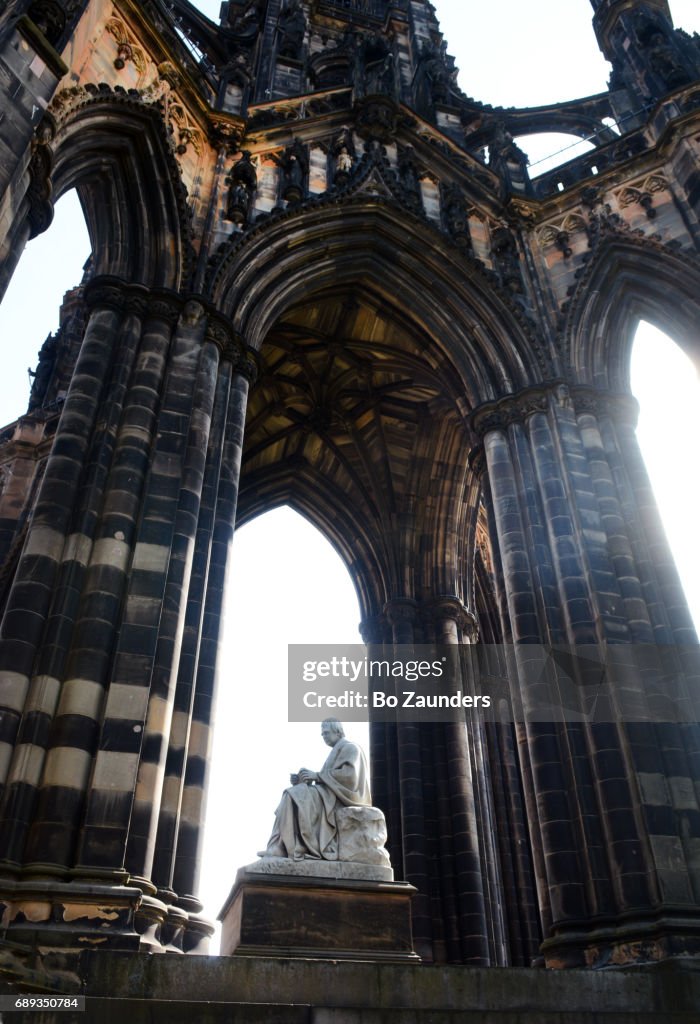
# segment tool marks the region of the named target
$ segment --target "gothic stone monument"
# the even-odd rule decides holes
[[[463,94],[429,0],[229,0],[215,25],[184,0],[18,0],[0,5],[0,281],[4,288],[28,240],[49,227],[54,200],[76,187],[94,248],[84,282],[68,297],[59,331],[43,348],[27,414],[2,433],[0,521],[0,907],[8,973],[48,970],[46,956],[78,957],[98,989],[107,965],[152,951],[203,952],[211,932],[197,895],[216,657],[228,552],[235,525],[285,501],[315,523],[343,555],[358,591],[366,640],[372,643],[513,644],[507,672],[513,695],[527,711],[529,644],[649,645],[649,671],[629,683],[639,702],[638,722],[623,724],[504,722],[374,723],[372,734],[372,794],[387,817],[390,857],[398,878],[416,888],[412,919],[416,953],[433,965],[588,967],[695,963],[700,952],[700,762],[697,723],[646,714],[647,694],[659,687],[654,645],[679,651],[696,638],[636,444],[628,355],[641,316],[667,330],[697,361],[700,314],[700,51],[698,39],[674,28],[666,0],[593,0],[593,29],[612,70],[609,91],[538,109],[497,109]],[[594,137],[593,151],[533,180],[516,139],[546,129]],[[542,1006],[561,1006],[551,982],[527,981]],[[601,1000],[578,974],[572,983],[586,1009]],[[179,991],[174,976],[161,986],[152,972],[150,993]],[[636,988],[640,1014],[659,1004]],[[472,984],[451,971],[451,993]],[[301,991],[278,991],[278,1001],[293,1003]],[[228,971],[255,970],[232,957]],[[627,982],[606,980],[608,996]]]

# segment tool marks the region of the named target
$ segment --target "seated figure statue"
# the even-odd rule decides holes
[[[327,719],[322,724],[322,738],[332,749],[321,770],[316,772],[303,768],[289,778],[292,785],[285,790],[276,812],[273,830],[266,849],[258,855],[265,861],[280,858],[293,861],[356,861],[389,867],[389,856],[383,848],[386,837],[386,829],[383,814],[371,805],[367,765],[363,751],[358,745],[346,739],[342,725],[337,719]]]

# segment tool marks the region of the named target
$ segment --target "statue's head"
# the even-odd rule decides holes
[[[323,721],[321,731],[322,737],[329,746],[334,746],[340,739],[344,738],[345,733],[341,722],[334,718],[328,718]]]

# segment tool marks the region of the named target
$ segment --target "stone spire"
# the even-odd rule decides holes
[[[594,11],[593,24],[601,51],[613,67],[610,85],[617,106],[629,130],[636,115],[643,120],[642,112],[660,98],[689,84],[696,79],[700,70],[700,41],[697,36],[692,37],[680,29],[675,29],[667,0],[640,0],[636,4],[625,0],[592,0]]]

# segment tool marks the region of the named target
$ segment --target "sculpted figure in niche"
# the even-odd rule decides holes
[[[348,152],[347,146],[342,145],[336,157],[336,171],[340,173],[347,174],[351,171],[353,164],[352,156]]]
[[[231,185],[228,197],[227,210],[227,218],[240,225],[244,224],[247,219],[253,195],[257,186],[257,175],[249,151],[244,150],[240,158],[234,166],[231,173]]]
[[[285,858],[295,860],[339,860],[337,812],[347,807],[370,807],[371,802],[366,761],[361,747],[346,739],[342,725],[337,719],[327,719],[322,724],[322,738],[332,750],[320,771],[316,772],[303,768],[290,776],[291,786],[285,790],[275,814],[275,822],[267,848],[258,855],[263,858]]]
[[[301,55],[301,50],[306,30],[306,18],[300,0],[289,0],[279,17],[278,25],[279,39],[278,53],[282,56],[300,59]]]
[[[282,171],[282,182],[281,195],[283,199],[290,203],[300,202],[304,196],[306,175],[308,171],[308,157],[305,147],[296,139],[292,146],[288,147],[281,156],[275,158]]]

